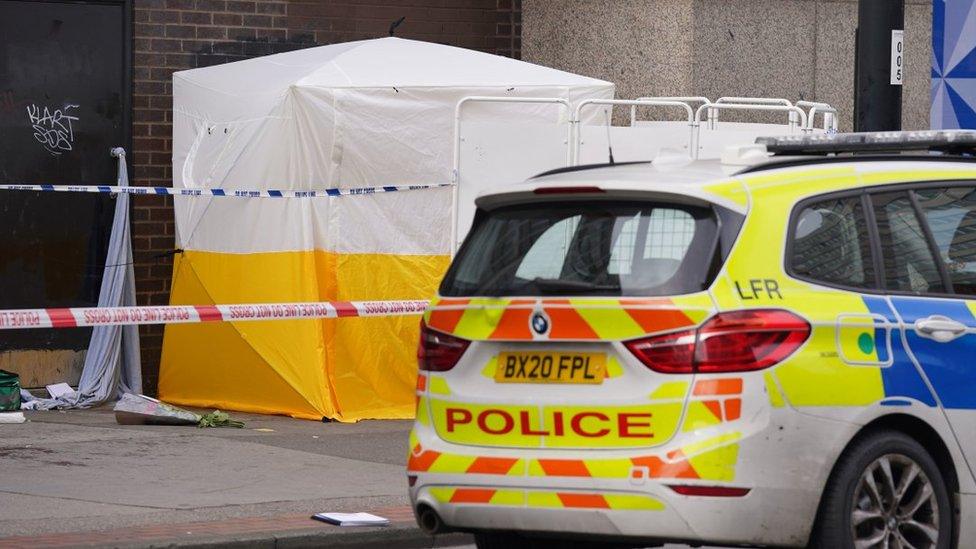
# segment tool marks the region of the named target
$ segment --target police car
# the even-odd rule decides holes
[[[541,547],[610,542],[641,546],[662,542],[793,546],[939,548],[976,545],[976,161],[976,133],[920,132],[770,138],[726,161],[653,162],[560,170],[481,196],[472,228],[423,319],[419,352],[418,403],[407,468],[411,499],[420,525],[428,531],[473,531],[479,548]]]

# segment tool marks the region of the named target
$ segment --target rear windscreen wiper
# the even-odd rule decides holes
[[[622,290],[619,284],[598,284],[591,282],[559,279],[541,278],[536,277],[533,281],[540,290],[545,292],[558,291],[580,291],[584,292],[593,291],[609,291],[618,292]]]

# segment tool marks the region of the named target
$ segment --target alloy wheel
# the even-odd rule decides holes
[[[859,549],[927,549],[936,547],[939,539],[939,505],[931,481],[919,465],[909,457],[899,454],[887,454],[878,458],[865,468],[854,490],[851,523],[854,546]]]

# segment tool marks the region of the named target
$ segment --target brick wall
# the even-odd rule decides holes
[[[495,54],[521,59],[522,0],[497,0],[496,23]]]
[[[201,67],[318,45],[387,36],[391,22],[406,17],[396,32],[397,36],[454,45],[513,57],[520,57],[521,0],[134,0],[133,130],[132,179],[138,185],[171,186],[172,117],[171,76],[174,71]],[[168,304],[173,258],[165,255],[174,248],[174,225],[171,199],[134,197],[133,230],[139,304]],[[145,392],[156,392],[163,328],[153,326],[141,328],[142,356]]]

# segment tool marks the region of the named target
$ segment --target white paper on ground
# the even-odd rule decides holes
[[[15,424],[24,423],[26,419],[23,413],[18,411],[13,412],[6,412],[0,413],[0,424]]]
[[[389,524],[389,520],[369,513],[361,512],[357,513],[317,513],[313,518],[341,526],[379,526]]]
[[[75,393],[75,391],[71,386],[66,383],[61,382],[63,383],[59,383],[45,386],[52,399],[53,398],[56,399],[60,397],[65,395],[69,395]]]

